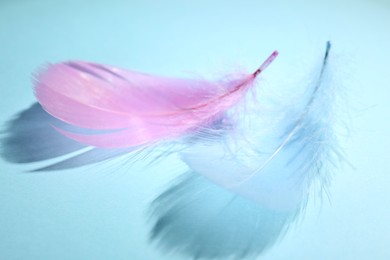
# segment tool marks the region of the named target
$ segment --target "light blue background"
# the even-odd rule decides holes
[[[0,0],[0,119],[2,124],[14,114],[34,102],[31,80],[31,73],[44,63],[73,59],[94,61],[158,74],[176,76],[217,74],[234,69],[239,65],[252,70],[275,48],[282,54],[268,72],[269,80],[288,82],[286,77],[278,79],[278,75],[308,73],[306,69],[323,49],[326,40],[331,40],[337,57],[332,65],[348,94],[350,131],[342,144],[354,168],[347,166],[336,173],[331,189],[331,203],[325,202],[321,208],[318,201],[309,205],[305,219],[280,243],[260,259],[390,259],[389,245],[390,237],[389,117],[390,111],[390,3],[385,0],[379,1],[203,1],[98,1]],[[120,161],[97,166],[53,173],[31,174],[19,174],[32,167],[9,164],[0,160],[0,259],[8,260],[19,259],[183,259],[161,254],[147,241],[148,229],[145,212],[149,203],[168,181],[185,167],[172,158],[161,164],[145,169],[141,164],[121,166]]]

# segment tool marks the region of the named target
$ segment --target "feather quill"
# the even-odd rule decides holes
[[[327,64],[330,47],[328,42],[322,66],[317,78],[307,89],[301,100],[277,110],[279,114],[273,113],[266,115],[262,113],[262,117],[269,116],[267,120],[258,117],[257,124],[252,124],[252,130],[246,133],[245,139],[237,140],[232,136],[222,139],[218,139],[214,142],[198,142],[181,153],[181,158],[194,171],[205,176],[218,184],[249,198],[270,206],[282,209],[296,208],[306,195],[311,182],[317,177],[322,178],[322,182],[327,182],[328,174],[323,173],[322,168],[332,162],[339,156],[332,127],[332,97],[334,91],[328,83]],[[277,104],[278,108],[284,104]]]

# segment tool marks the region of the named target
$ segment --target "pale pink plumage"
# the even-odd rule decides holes
[[[275,50],[255,73],[245,75],[233,80],[217,82],[212,82],[204,80],[180,79],[157,76],[91,63],[74,61],[50,65],[37,75],[35,87],[36,97],[45,110],[55,117],[65,122],[78,127],[96,130],[110,130],[106,133],[92,134],[82,134],[70,132],[57,128],[62,134],[79,142],[99,147],[114,148],[144,145],[175,137],[179,137],[197,128],[211,123],[220,118],[226,110],[235,105],[252,84],[257,75],[271,63],[278,54]]]

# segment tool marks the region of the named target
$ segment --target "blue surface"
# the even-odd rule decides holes
[[[195,1],[190,2],[178,1],[53,1],[1,0],[0,5],[0,66],[1,86],[0,119],[2,124],[14,114],[34,102],[31,80],[31,73],[44,63],[73,59],[94,61],[159,74],[176,76],[213,75],[242,66],[252,70],[276,48],[281,55],[264,78],[269,83],[278,82],[288,83],[289,79],[278,75],[304,75],[327,40],[331,40],[337,57],[333,67],[338,73],[339,84],[343,84],[348,96],[350,130],[343,143],[352,167],[347,166],[335,174],[331,191],[331,203],[314,201],[309,206],[304,220],[278,244],[259,259],[390,259],[388,244],[390,240],[390,203],[389,150],[390,66],[390,4],[385,1],[319,1],[315,3],[283,1]],[[22,174],[29,166],[13,165],[0,160],[0,259],[10,260],[17,259],[183,259],[178,256],[168,256],[161,253],[148,243],[148,225],[145,212],[150,201],[161,191],[165,184],[186,167],[173,158],[148,169],[140,163],[135,165],[123,164],[123,160],[72,170],[52,173]],[[300,67],[290,67],[298,61],[302,63]]]

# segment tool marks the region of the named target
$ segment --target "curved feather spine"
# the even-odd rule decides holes
[[[286,146],[297,133],[300,129],[304,123],[304,120],[306,120],[307,114],[311,112],[312,106],[322,82],[324,72],[326,67],[331,46],[330,42],[328,40],[322,66],[320,72],[319,76],[309,100],[303,112],[300,116],[292,130],[287,135],[282,141],[280,145],[276,149],[264,163],[252,173],[257,174],[266,167],[269,162],[273,160],[278,153]],[[240,182],[236,184],[239,185],[249,180],[252,176],[252,174]]]
[[[181,158],[193,171],[205,176],[217,184],[268,207],[280,210],[290,210],[305,204],[309,190],[316,181],[323,185],[329,182],[329,174],[326,167],[331,167],[332,160],[337,159],[337,144],[332,127],[332,105],[333,87],[324,79],[329,76],[326,72],[331,43],[327,43],[326,49],[319,74],[314,83],[307,88],[307,93],[301,97],[300,101],[283,107],[284,104],[276,104],[275,112],[267,115],[259,111],[249,118],[253,121],[260,121],[250,125],[253,129],[246,133],[244,139],[236,139],[231,135],[226,136],[222,139],[206,142],[199,141],[181,153]]]
[[[181,153],[181,158],[188,165],[192,172],[161,194],[152,204],[152,216],[155,221],[150,237],[162,248],[169,251],[182,253],[195,259],[234,259],[249,256],[255,257],[263,253],[282,237],[305,207],[308,199],[310,186],[318,179],[323,186],[327,184],[329,173],[327,165],[332,164],[332,157],[338,156],[331,120],[333,90],[330,85],[325,85],[327,64],[331,43],[327,43],[325,54],[320,72],[313,85],[308,86],[307,95],[303,96],[298,104],[287,106],[283,109],[284,117],[275,119],[274,128],[264,124],[259,126],[272,128],[267,132],[247,138],[258,142],[253,146],[248,146],[247,140],[235,140],[230,136],[203,140],[203,135],[191,141],[191,147]],[[240,161],[242,155],[247,158],[247,161]],[[262,128],[258,127],[251,132],[255,133]],[[260,136],[262,140],[255,140]]]

